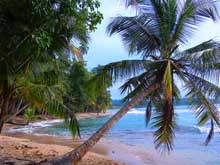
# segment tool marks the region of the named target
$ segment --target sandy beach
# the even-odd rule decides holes
[[[38,163],[52,158],[59,155],[62,155],[70,151],[74,148],[81,144],[84,141],[80,139],[75,139],[73,140],[71,136],[64,136],[39,134],[34,132],[28,132],[27,129],[23,130],[24,127],[8,125],[7,123],[4,128],[2,136],[0,136],[0,164],[25,164]],[[174,165],[178,162],[179,165],[191,164],[195,164],[195,162],[189,160],[183,159],[184,153],[175,151],[171,156],[163,157],[159,154],[152,148],[147,148],[139,146],[132,145],[128,145],[121,142],[120,139],[112,137],[111,139],[104,137],[95,145],[92,149],[83,159],[80,163],[80,165],[94,165],[98,164],[101,165],[116,165],[120,164],[137,165],[144,165],[149,164],[160,165],[165,164]],[[50,126],[55,122],[60,122],[60,120],[54,119],[56,120],[40,121],[30,124],[38,130],[41,126],[45,127]],[[79,115],[78,113],[78,118],[82,119],[87,118],[94,118],[103,116],[108,114],[102,114],[97,116],[97,114],[85,114]],[[130,133],[135,134],[135,131]]]
[[[92,148],[90,153],[86,155],[90,155],[92,153],[96,154],[93,156],[105,156],[103,157],[108,159],[102,162],[100,160],[99,164],[109,164],[113,163],[113,164],[117,163],[121,164],[136,165],[150,164],[154,161],[151,156],[150,157],[151,153],[141,149],[122,144],[116,141],[110,141],[104,138],[103,138]],[[11,137],[21,140],[25,141],[29,140],[29,144],[35,143],[40,144],[49,149],[48,146],[53,145],[59,146],[61,147],[74,148],[82,143],[83,141],[79,139],[73,141],[71,137],[48,136],[40,135],[24,134],[20,134],[18,133],[12,134],[11,133],[6,135],[9,137],[9,142]],[[146,159],[143,163],[143,154]],[[86,156],[83,160],[84,163],[87,158]],[[108,160],[112,160],[107,163]],[[2,141],[1,139],[0,137],[0,141]],[[68,151],[70,150],[69,148]]]
[[[62,155],[72,150],[74,148],[70,147],[53,144],[43,144],[35,142],[29,139],[18,138],[6,136],[0,136],[0,164],[14,164],[18,165],[31,164],[40,163],[53,158],[59,155]],[[83,158],[83,160],[77,164],[82,165],[91,165],[95,164],[106,165],[121,165],[126,164],[115,160],[110,159],[110,158],[103,155],[90,152]]]
[[[51,159],[59,155],[62,155],[70,151],[75,147],[79,145],[84,141],[79,140],[75,139],[74,142],[71,137],[65,137],[43,136],[38,136],[30,134],[17,133],[9,133],[9,130],[19,130],[23,126],[16,126],[9,124],[5,124],[3,131],[4,135],[0,136],[0,164],[28,164],[39,163],[43,161]],[[105,147],[97,145],[92,151],[87,154],[79,164],[87,165],[98,164],[103,165],[101,164],[117,165],[126,164],[121,162],[114,160],[106,156],[108,152]],[[79,113],[77,115],[77,119],[82,119],[91,118],[102,117],[110,115],[109,113]],[[50,123],[56,120],[49,120],[47,121],[38,121],[30,124],[37,125],[39,123],[46,122]]]

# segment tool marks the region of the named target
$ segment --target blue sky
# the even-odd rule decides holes
[[[97,66],[98,65],[103,65],[107,64],[111,62],[118,61],[125,59],[134,58],[139,58],[132,56],[128,56],[128,54],[119,37],[120,36],[116,36],[108,37],[106,33],[106,27],[110,21],[110,18],[116,16],[120,14],[122,15],[125,14],[132,14],[132,12],[130,11],[125,11],[123,5],[117,2],[120,0],[100,0],[101,4],[101,6],[100,10],[103,14],[104,15],[104,19],[95,32],[91,33],[91,42],[89,46],[89,50],[86,56],[85,55],[85,59],[87,62],[87,67],[89,70]],[[187,48],[191,47],[203,41],[208,40],[213,38],[219,41],[220,41],[220,23],[213,23],[212,21],[208,21],[210,22],[202,23],[198,31],[192,37],[191,42],[183,47]],[[119,99],[122,97],[119,92],[118,88],[121,84],[119,83],[113,86],[110,90],[111,90],[111,94],[113,99]]]

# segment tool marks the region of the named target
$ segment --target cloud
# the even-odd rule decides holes
[[[111,62],[118,61],[125,59],[133,59],[137,57],[129,57],[127,52],[121,41],[119,36],[108,37],[106,33],[106,27],[110,21],[110,18],[119,15],[117,14],[126,15],[131,15],[135,12],[131,11],[125,11],[123,5],[119,5],[117,4],[118,0],[102,0],[101,3],[101,9],[100,9],[104,16],[104,20],[103,20],[102,24],[99,25],[97,30],[95,32],[91,33],[91,36],[92,40],[89,47],[90,47],[88,54],[84,57],[87,62],[87,66],[90,70],[98,65],[103,65],[107,64]],[[189,44],[186,45],[182,48],[188,48],[193,46],[204,41],[214,38],[220,41],[220,22],[214,23],[211,21],[207,21],[209,22],[204,23],[199,26],[198,30],[190,40]],[[112,98],[116,99],[117,98],[121,98],[122,96],[120,94],[118,89],[119,85],[117,85],[111,88]]]

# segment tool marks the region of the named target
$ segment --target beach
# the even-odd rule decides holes
[[[24,164],[39,163],[53,158],[59,155],[62,155],[72,150],[79,145],[84,141],[78,138],[73,140],[71,136],[64,137],[60,136],[39,135],[28,133],[23,133],[19,131],[25,129],[23,126],[16,126],[9,124],[5,124],[3,131],[3,135],[0,136],[0,149],[1,147],[0,156],[0,164]],[[87,154],[79,164],[86,165],[94,164],[107,165],[137,164],[141,164],[142,160],[130,152],[134,149],[126,145],[121,144],[110,141],[104,138]],[[109,116],[110,113],[81,113],[77,115],[77,119],[99,118]],[[60,122],[62,120],[56,119],[43,121],[39,121],[28,124],[34,127],[39,128],[43,126],[48,124]],[[44,148],[44,150],[41,149]]]
[[[53,139],[47,138],[37,137],[46,143],[40,143],[33,141],[35,140],[31,140],[31,135],[28,139],[22,138],[18,138],[7,136],[0,136],[0,164],[14,164],[18,165],[31,164],[38,164],[42,162],[44,162],[53,158],[57,156],[59,156],[71,151],[73,148],[66,145],[60,145],[52,144]],[[106,165],[122,165],[126,163],[123,163],[109,158],[109,157],[91,152],[90,152],[83,158],[84,159],[77,164],[82,165],[91,165],[95,164]]]
[[[22,129],[22,126],[14,126],[10,124],[5,124],[3,132],[3,135],[0,136],[0,164],[30,164],[43,162],[51,159],[57,156],[62,155],[73,150],[76,146],[80,145],[83,141],[79,139],[74,140],[70,137],[47,136],[19,133],[19,131],[15,133],[10,133],[9,129],[10,130],[17,130]],[[79,164],[84,165],[100,164],[101,165],[122,165],[127,163],[120,162],[111,158],[107,156],[108,152],[112,152],[103,145],[98,145],[93,148],[92,152],[88,153]],[[110,114],[108,113],[79,113],[77,115],[77,119],[97,118],[107,116]],[[59,122],[58,118],[53,120],[43,121],[39,121],[29,124],[39,126],[43,123],[48,123]]]
[[[220,165],[220,29],[220,2],[216,0],[152,0],[148,1],[140,0],[33,0],[0,0],[0,149],[0,165],[15,165],[52,164],[107,165]]]
[[[179,126],[176,132],[175,146],[173,151],[168,155],[161,155],[161,153],[155,150],[153,140],[152,127],[146,128],[144,117],[145,114],[144,109],[133,109],[130,111],[98,142],[82,161],[85,165],[91,161],[87,158],[91,153],[95,153],[92,163],[95,164],[105,164],[124,163],[130,165],[177,165],[200,165],[219,164],[220,161],[219,156],[219,144],[218,133],[207,147],[203,143],[207,135],[206,130],[206,126],[201,128],[195,125],[196,121],[192,118],[192,114],[188,110],[188,106],[181,106],[177,107]],[[67,152],[79,145],[90,136],[114,114],[118,110],[109,110],[109,114],[91,114],[78,115],[81,131],[82,139],[76,138],[74,142],[67,128],[63,127],[62,120],[57,119],[45,121],[39,121],[35,123],[31,123],[26,127],[22,127],[5,125],[6,131],[4,131],[4,135],[20,139],[25,141],[29,139],[28,145],[31,144],[41,144],[49,150],[53,150],[48,146],[53,145],[63,147],[67,147],[66,153]],[[105,160],[100,160],[99,156],[106,158]],[[98,157],[97,161],[94,157]],[[12,142],[12,139],[8,140]],[[65,154],[63,152],[59,154]],[[94,160],[99,162],[93,162]],[[46,153],[46,158],[48,157]]]

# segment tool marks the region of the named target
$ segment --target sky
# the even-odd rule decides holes
[[[98,25],[97,30],[91,33],[91,39],[88,52],[85,56],[85,60],[87,63],[87,68],[90,70],[95,67],[99,65],[104,65],[113,62],[127,59],[131,59],[138,58],[137,56],[128,56],[128,52],[126,51],[125,47],[122,43],[119,36],[113,35],[115,36],[109,37],[106,33],[106,28],[112,17],[119,15],[132,14],[132,10],[125,10],[122,3],[119,3],[119,0],[100,0],[101,4],[100,11],[103,13],[104,19],[100,25]],[[209,22],[202,23],[197,32],[193,35],[191,40],[188,44],[183,47],[188,48],[200,43],[206,40],[213,39],[220,41],[220,22],[214,23],[211,21],[207,21]],[[110,88],[112,99],[118,99],[123,98],[118,89],[121,83],[117,83],[112,87]]]

